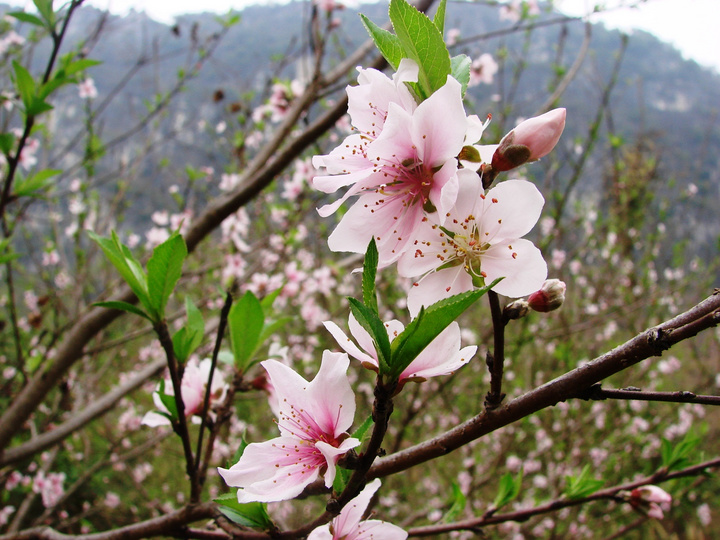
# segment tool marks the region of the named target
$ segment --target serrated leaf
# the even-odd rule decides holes
[[[33,2],[41,16],[47,24],[47,29],[53,29],[55,25],[56,19],[54,11],[52,6],[53,0],[33,0]]]
[[[389,10],[390,19],[403,51],[403,56],[413,60],[419,65],[418,86],[421,92],[421,98],[425,99],[447,82],[447,77],[451,72],[450,57],[442,35],[436,26],[425,14],[420,12],[404,0],[391,0]]]
[[[70,76],[74,74],[85,70],[100,64],[103,62],[93,59],[83,58],[70,63],[64,67],[64,69],[66,76]]]
[[[362,443],[370,434],[370,428],[375,424],[371,415],[352,433],[351,437],[358,439]]]
[[[204,321],[200,311],[188,297],[186,297],[185,304],[187,321],[185,325],[172,336],[173,346],[175,355],[180,362],[185,362],[188,358],[200,345],[204,336]]]
[[[450,507],[443,516],[441,521],[447,523],[455,521],[465,508],[467,501],[459,486],[456,482],[452,482],[452,503]]]
[[[389,362],[391,356],[391,348],[387,330],[377,313],[354,298],[348,298],[350,305],[351,311],[360,325],[369,333],[372,340],[378,357],[380,374],[384,375],[392,373]]]
[[[180,234],[174,232],[167,240],[155,248],[152,255],[147,264],[147,272],[148,294],[153,311],[158,320],[163,319],[167,302],[181,276],[183,263],[187,255],[187,248],[184,240]]]
[[[165,407],[167,409],[167,413],[171,422],[174,423],[179,419],[178,410],[175,396],[166,394],[165,389],[165,380],[161,379],[157,393],[162,403]],[[160,411],[157,411],[161,414],[164,414]]]
[[[471,60],[467,55],[462,54],[451,58],[451,74],[461,85],[461,95],[464,97],[470,80]]]
[[[374,23],[364,15],[360,14],[362,22],[379,51],[392,67],[397,70],[403,57],[403,50],[398,37],[390,32],[380,27]]]
[[[336,475],[334,479],[332,489],[335,494],[339,494],[343,492],[352,474],[352,471],[336,465]]]
[[[502,476],[500,482],[497,495],[493,504],[493,507],[496,511],[515,499],[519,496],[521,488],[523,475],[523,471],[521,469],[515,476],[509,472]]]
[[[500,281],[496,280],[488,286],[458,294],[442,300],[421,311],[423,316],[418,315],[392,343],[391,376],[398,377],[407,366],[444,330],[468,308]]]
[[[228,493],[212,500],[219,504],[218,509],[229,519],[235,523],[246,527],[267,529],[272,527],[272,522],[267,514],[266,505],[260,502],[242,503],[237,502],[237,493]]]
[[[40,97],[35,97],[26,109],[26,114],[29,116],[37,116],[43,113],[53,109],[52,105],[46,102]]]
[[[126,302],[118,301],[106,301],[104,302],[99,302],[93,303],[93,306],[102,307],[119,310],[135,314],[140,316],[151,321],[152,323],[152,320],[143,310],[132,304]]]
[[[374,237],[370,242],[367,249],[364,260],[362,278],[362,284],[363,304],[378,314],[378,308],[375,284],[379,259],[379,256]]]
[[[110,238],[105,238],[101,237],[92,231],[87,231],[90,238],[98,244],[109,260],[118,271],[123,279],[135,294],[146,311],[150,311],[150,305],[147,290],[147,279],[142,268],[132,255],[127,247],[122,244],[114,231],[112,233]]]
[[[246,370],[253,355],[260,343],[259,339],[264,327],[264,313],[260,302],[252,292],[247,291],[243,297],[232,306],[228,318],[228,325],[230,333],[231,348],[233,352],[236,367],[242,371]]]
[[[15,18],[20,21],[42,27],[46,24],[39,18],[31,14],[24,12],[21,11],[17,12],[10,12],[5,15]]]
[[[690,455],[698,446],[702,439],[693,432],[689,431],[685,435],[682,440],[673,445],[669,440],[663,438],[661,442],[661,451],[662,465],[670,471],[681,469],[691,464]]]

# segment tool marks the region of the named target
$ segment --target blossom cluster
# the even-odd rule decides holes
[[[444,85],[419,104],[408,83],[417,83],[419,68],[415,61],[405,58],[392,79],[373,69],[359,69],[358,86],[348,87],[348,110],[354,132],[329,154],[314,157],[313,164],[328,173],[314,177],[313,184],[319,190],[328,193],[348,187],[339,199],[318,209],[321,216],[330,216],[352,196],[358,196],[354,205],[343,215],[328,241],[331,250],[363,253],[372,238],[377,243],[381,268],[396,263],[400,276],[418,279],[407,300],[412,314],[443,298],[503,279],[493,287],[496,292],[510,297],[522,297],[540,289],[547,276],[547,266],[540,251],[524,237],[538,221],[545,199],[533,184],[524,180],[508,180],[486,190],[498,174],[543,157],[554,148],[565,126],[565,109],[557,109],[522,122],[496,145],[477,145],[487,124],[464,110],[461,84],[450,75]]]

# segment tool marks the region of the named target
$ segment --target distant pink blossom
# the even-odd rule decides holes
[[[485,53],[472,62],[470,70],[470,78],[468,86],[472,87],[481,84],[492,84],[495,75],[499,68],[497,63],[489,53]]]
[[[278,426],[281,436],[262,443],[251,443],[245,449],[239,461],[229,469],[219,468],[219,473],[229,486],[238,487],[238,501],[242,503],[255,501],[266,502],[292,499],[298,495],[324,471],[325,485],[331,488],[336,474],[336,465],[341,456],[360,444],[359,440],[349,437],[347,431],[352,424],[355,412],[355,398],[346,374],[349,364],[347,354],[324,351],[320,371],[310,383],[290,368],[274,359],[262,362],[277,399],[278,409]]]
[[[362,519],[368,505],[381,484],[380,479],[375,479],[366,485],[364,489],[342,509],[339,515],[330,523],[316,528],[308,535],[307,540],[405,540],[408,535],[406,531],[395,525],[383,521],[370,519],[366,520]]]
[[[514,298],[527,295],[539,289],[547,276],[547,266],[540,251],[530,241],[520,238],[531,230],[539,218],[545,200],[533,183],[522,180],[507,180],[483,194],[475,173],[463,169],[460,176],[460,189],[456,206],[450,211],[444,226],[427,219],[419,229],[413,244],[398,261],[398,272],[405,277],[423,276],[412,288],[408,297],[408,304],[411,314],[415,315],[423,305],[427,306],[449,296],[471,290],[477,285],[488,284],[499,278],[504,278],[492,289],[497,293]]]
[[[49,473],[46,475],[44,471],[40,470],[34,478],[32,488],[34,492],[41,495],[42,503],[45,508],[50,508],[56,505],[62,497],[64,493],[64,489],[65,473]]]
[[[95,99],[98,95],[98,93],[93,78],[87,78],[78,84],[78,94],[81,99]]]

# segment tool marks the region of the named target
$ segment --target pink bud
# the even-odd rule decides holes
[[[548,312],[557,309],[562,306],[565,298],[566,285],[563,281],[556,279],[549,279],[544,282],[541,289],[531,294],[527,300],[530,308],[538,312]]]
[[[509,170],[519,166],[529,161],[535,161],[547,155],[556,145],[564,129],[566,114],[566,109],[558,108],[537,117],[530,118],[521,123],[503,138],[493,156],[491,164],[495,173]]]
[[[630,493],[629,503],[636,509],[644,513],[649,517],[656,519],[663,519],[665,512],[669,510],[672,500],[672,496],[662,489],[653,485],[646,485],[632,490]]]

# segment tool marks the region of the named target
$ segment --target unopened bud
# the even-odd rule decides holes
[[[657,486],[653,485],[646,485],[632,490],[626,499],[631,505],[635,509],[651,518],[660,519],[664,518],[664,513],[670,510],[672,499],[671,495]]]
[[[527,300],[529,307],[538,312],[550,312],[562,306],[565,298],[566,285],[563,281],[556,279],[549,279],[544,282],[541,289],[531,294]]]
[[[529,311],[529,305],[527,301],[523,299],[519,299],[510,303],[504,308],[503,315],[506,320],[516,320],[521,318],[527,315]]]
[[[495,173],[510,170],[530,161],[535,161],[547,155],[556,145],[564,129],[565,124],[566,112],[565,108],[558,108],[539,116],[524,121],[506,135],[501,141],[492,158],[491,166]]]

